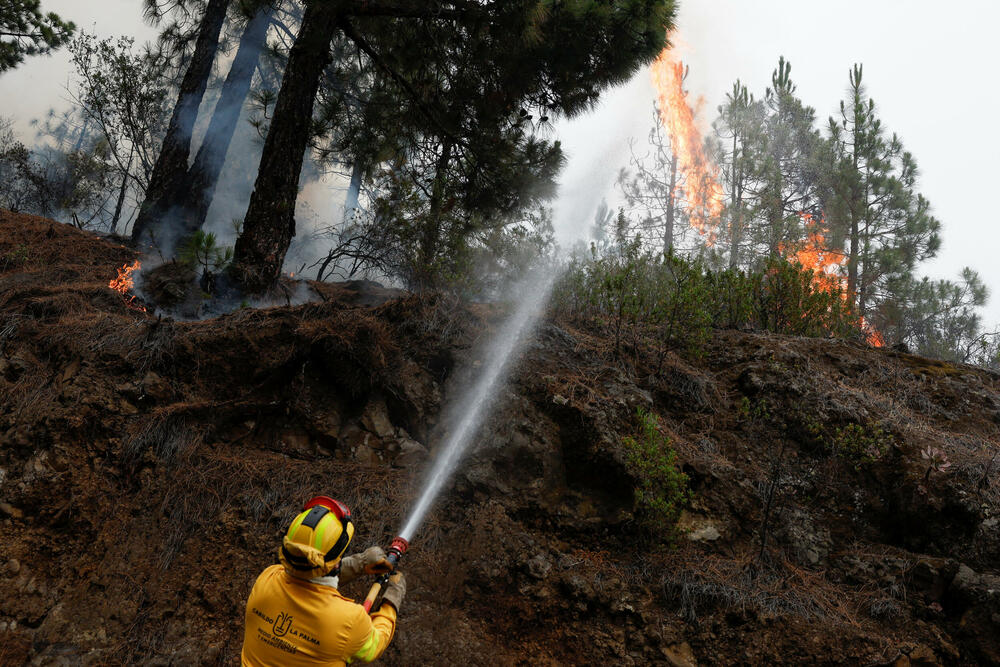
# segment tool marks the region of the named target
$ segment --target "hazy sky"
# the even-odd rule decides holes
[[[955,277],[966,264],[979,271],[995,295],[987,310],[987,324],[1000,323],[1000,262],[993,257],[1000,245],[997,207],[988,199],[997,186],[996,154],[1000,154],[1000,135],[993,120],[1000,105],[1000,88],[994,84],[993,68],[1000,62],[995,30],[1000,14],[1000,3],[984,0],[956,0],[946,5],[925,0],[843,0],[833,3],[797,0],[681,0],[679,27],[691,69],[687,83],[693,94],[706,97],[705,125],[737,77],[760,96],[781,54],[790,60],[799,95],[816,110],[821,121],[835,112],[848,84],[848,71],[854,62],[864,62],[867,90],[877,103],[884,126],[898,134],[921,166],[921,188],[943,225],[943,246],[938,258],[924,267],[931,277]],[[652,119],[652,94],[647,72],[641,72],[632,82],[609,93],[603,105],[590,115],[557,125],[556,132],[569,156],[556,218],[560,237],[565,240],[583,234],[603,193],[613,190],[614,174],[627,163],[627,138],[645,139]],[[29,120],[41,117],[49,107],[65,108],[65,88],[70,72],[65,50],[51,57],[31,58],[18,69],[0,76],[0,115],[14,118],[24,140],[33,138]],[[43,0],[42,7],[103,36],[129,34],[141,41],[156,35],[141,19],[141,0]]]

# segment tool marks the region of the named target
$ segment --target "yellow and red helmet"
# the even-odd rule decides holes
[[[349,510],[343,503],[326,496],[316,496],[305,504],[302,511],[292,522],[284,538],[278,557],[288,573],[299,578],[310,579],[326,575],[338,565],[354,534],[354,529]]]

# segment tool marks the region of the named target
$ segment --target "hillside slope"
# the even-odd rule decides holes
[[[663,365],[612,362],[607,341],[593,327],[556,318],[545,322],[499,398],[499,408],[404,560],[410,590],[386,664],[1000,664],[1000,377],[983,371],[838,341],[718,330],[700,361],[670,356]],[[259,310],[245,309],[204,321],[181,322],[131,310],[107,283],[135,253],[123,245],[44,219],[0,211],[0,664],[233,665],[241,645],[244,601],[257,572],[275,561],[279,535],[304,499],[320,492],[340,498],[352,508],[359,530],[354,544],[388,543],[416,493],[443,403],[463,387],[483,341],[503,317],[504,307],[464,304],[440,295],[408,295],[368,284],[316,285],[321,302]],[[636,521],[633,491],[641,477],[623,446],[639,406],[659,415],[695,492],[674,548],[655,546]]]

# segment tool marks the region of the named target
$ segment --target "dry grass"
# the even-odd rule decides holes
[[[860,627],[859,610],[871,605],[872,595],[858,590],[850,594],[825,578],[824,573],[804,569],[785,559],[769,559],[763,566],[750,551],[732,558],[710,555],[701,555],[685,564],[676,564],[660,577],[659,586],[666,601],[678,605],[678,615],[692,623],[715,609],[775,617],[789,616],[814,621]]]

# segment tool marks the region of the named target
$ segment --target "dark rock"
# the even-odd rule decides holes
[[[5,502],[0,502],[0,513],[15,519],[21,519],[24,515],[22,510],[13,506],[9,503]]]
[[[407,468],[422,464],[428,458],[428,450],[420,443],[408,438],[404,438],[399,443],[399,453],[392,462],[394,466],[402,468]]]
[[[539,553],[529,560],[527,566],[529,574],[533,577],[539,580],[544,580],[548,575],[552,568],[552,564],[544,554]]]
[[[382,439],[387,439],[395,436],[395,429],[389,417],[388,410],[386,406],[385,401],[380,398],[373,398],[367,404],[362,414],[361,421],[362,427]]]
[[[142,394],[156,402],[169,402],[173,397],[173,391],[169,383],[156,373],[150,370],[143,378],[141,384]]]

